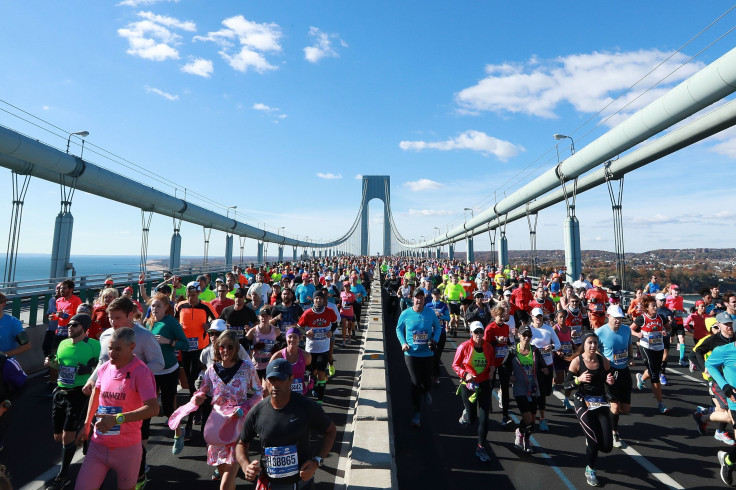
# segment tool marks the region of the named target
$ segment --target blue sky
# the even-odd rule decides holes
[[[0,109],[19,115],[8,103],[67,131],[89,130],[88,141],[225,207],[237,205],[240,220],[287,230],[287,234],[327,240],[340,236],[351,225],[360,202],[360,174],[391,175],[394,218],[403,236],[417,239],[461,222],[465,206],[479,210],[556,164],[553,133],[575,134],[578,150],[632,113],[734,47],[735,33],[728,34],[687,64],[682,64],[736,25],[736,12],[731,12],[633,89],[626,103],[676,68],[675,73],[621,111],[607,104],[727,10],[730,2],[657,1],[651,2],[326,2],[86,1],[0,1],[0,51],[4,68],[0,73]],[[736,133],[728,131],[629,174],[625,180],[624,213],[627,251],[643,251],[655,248],[732,247],[734,242],[732,198]],[[72,254],[138,254],[140,247],[140,211],[79,192],[72,207],[75,220]],[[20,251],[49,253],[59,198],[59,186],[33,179],[26,201]],[[608,190],[602,187],[577,197],[583,248],[614,249]],[[562,248],[563,205],[539,213],[537,248]],[[67,139],[29,124],[6,112],[0,112],[0,123],[63,149]],[[154,215],[149,238],[149,254],[168,254],[172,219]],[[86,146],[84,158],[173,194],[174,188],[94,154]],[[183,224],[183,255],[199,255],[204,247],[201,227]],[[511,249],[529,248],[527,222],[507,226]],[[371,203],[371,245],[381,245],[382,206]],[[224,254],[224,234],[212,231],[210,255]],[[8,230],[10,198],[6,193],[5,212],[0,213],[0,230]],[[488,238],[477,238],[476,250],[488,249]],[[247,241],[246,254],[255,253],[255,242]],[[559,146],[563,157],[570,153],[566,143]],[[0,169],[6,183],[11,171]]]

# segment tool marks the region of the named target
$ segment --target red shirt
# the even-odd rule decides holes
[[[503,360],[508,352],[509,333],[509,326],[505,324],[499,326],[495,322],[491,322],[486,328],[484,332],[484,339],[485,343],[492,345],[495,351],[494,364],[495,368],[501,366]]]
[[[331,308],[325,307],[321,313],[316,313],[312,308],[306,309],[298,321],[298,325],[304,328],[316,328],[325,327],[337,321],[337,315]]]
[[[218,319],[221,314],[223,309],[226,307],[231,306],[235,304],[234,300],[226,297],[223,301],[218,298],[216,298],[209,303],[215,310]]]
[[[70,320],[76,313],[77,309],[82,302],[80,298],[74,295],[73,295],[68,299],[61,297],[56,299],[56,306],[57,310],[56,314],[58,317],[58,327],[66,327]],[[65,328],[63,334],[67,333]]]
[[[465,373],[469,372],[472,373],[476,372],[472,365],[472,357],[474,349],[472,340],[468,340],[459,346],[456,352],[452,366],[454,371],[465,381]],[[490,344],[484,341],[482,349],[486,359],[486,365],[482,372],[476,375],[476,383],[480,383],[489,379],[491,366],[494,366],[494,347]]]

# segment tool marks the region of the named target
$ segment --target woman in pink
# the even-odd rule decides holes
[[[308,389],[305,377],[306,373],[306,366],[311,365],[311,354],[306,352],[299,348],[299,344],[301,337],[301,331],[296,327],[291,327],[286,334],[287,347],[273,354],[271,361],[276,359],[283,358],[289,361],[292,367],[292,374],[293,378],[290,391],[305,395]]]
[[[705,318],[710,316],[705,313],[706,306],[704,300],[697,300],[695,303],[695,312],[691,313],[683,322],[685,328],[689,328],[692,329],[694,343],[697,344],[701,339],[709,334],[708,330],[705,323]]]
[[[83,427],[89,428],[95,418],[94,430],[86,457],[77,478],[75,490],[99,489],[110,469],[116,472],[118,489],[135,489],[142,455],[141,434],[142,421],[157,415],[159,410],[154,376],[145,363],[133,355],[135,336],[133,329],[124,327],[113,332],[109,348],[110,360],[98,367],[98,377],[89,403],[88,414]],[[82,430],[78,437],[78,443],[89,438],[88,430]]]
[[[567,324],[566,319],[568,312],[567,310],[558,310],[555,314],[556,323],[553,328],[557,335],[561,346],[560,350],[556,351],[553,360],[555,375],[555,385],[563,385],[564,379],[569,367],[573,353],[572,330]],[[574,407],[568,398],[573,390],[565,390],[563,405],[567,410],[574,411]]]
[[[266,382],[264,378],[267,365],[273,353],[272,351],[275,344],[276,338],[281,334],[277,327],[271,325],[272,315],[272,309],[270,305],[265,305],[261,307],[259,314],[259,324],[248,331],[245,337],[253,344],[253,361],[256,367],[258,377],[262,380],[264,388]]]
[[[209,394],[212,398],[213,411],[209,418],[204,431],[205,439],[208,443],[207,464],[216,467],[221,477],[220,490],[235,490],[238,466],[235,455],[235,450],[240,430],[234,431],[235,437],[231,442],[224,444],[213,443],[209,438],[209,425],[218,423],[216,411],[237,419],[240,428],[249,409],[262,399],[261,385],[253,364],[247,359],[239,359],[239,340],[236,332],[227,329],[215,341],[213,346],[215,363],[206,370],[200,390],[191,399],[197,405],[201,405]],[[249,391],[253,396],[248,398]],[[222,425],[222,417],[219,422]]]
[[[356,296],[350,289],[350,282],[345,281],[343,290],[340,295],[341,300],[340,307],[341,325],[343,340],[342,347],[346,346],[347,340],[352,339],[352,331],[354,330],[355,322],[355,316],[353,306],[356,300]]]

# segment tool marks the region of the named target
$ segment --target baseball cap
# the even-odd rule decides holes
[[[716,317],[716,321],[719,323],[733,323],[733,319],[731,315],[726,312],[720,312]]]
[[[197,291],[201,291],[201,289],[199,283],[196,281],[192,281],[187,284],[187,290],[193,289]]]
[[[277,378],[283,381],[289,378],[292,374],[292,367],[288,360],[282,358],[273,360],[269,363],[266,369],[266,379],[269,379],[273,377]]]
[[[163,284],[156,287],[156,292],[162,293],[167,295],[171,294],[171,288],[169,285]]]
[[[416,288],[413,292],[412,296],[415,297],[420,295],[423,296],[426,294],[422,288]]]
[[[479,291],[478,291],[474,293],[474,298],[480,298],[484,297],[484,293]]]
[[[592,286],[601,286],[602,284],[600,280],[598,279],[594,279],[592,284],[594,285]]]
[[[705,302],[702,300],[698,300],[695,302],[695,306],[705,305]]]
[[[325,281],[332,281],[332,276],[330,275],[328,275],[324,277]]]
[[[662,293],[658,293],[655,297],[656,300],[660,300],[664,301],[666,299],[666,295]]]
[[[208,331],[212,331],[223,332],[227,329],[227,325],[224,319],[217,319],[213,321],[212,321],[208,330]]]
[[[534,308],[533,310],[532,308],[531,316],[533,317],[540,316],[544,316],[544,313],[542,309],[540,308]]]
[[[437,288],[433,288],[431,292],[434,296],[434,294],[438,294],[438,295],[440,294],[440,290]]]
[[[69,324],[76,323],[83,327],[85,331],[89,329],[91,325],[92,320],[90,316],[86,314],[76,314],[70,319]]]
[[[199,281],[206,281],[206,276],[202,275],[198,275],[200,276],[197,276],[196,280]]]
[[[670,289],[679,289],[679,286],[675,284],[672,284],[670,287]]]
[[[509,290],[505,290],[507,291],[504,291],[503,295],[506,296],[510,297],[512,294],[513,293]]]
[[[127,292],[132,294],[134,292],[132,288],[133,287],[127,286],[129,287],[124,288],[123,293],[125,293]]]
[[[314,295],[315,299],[317,297],[325,298],[325,293],[322,291],[317,291]]]
[[[484,327],[480,321],[475,321],[471,322],[469,327],[471,332],[474,332],[480,329],[480,330],[484,330]]]
[[[105,281],[104,285],[105,284],[107,286],[112,286],[114,284],[113,279],[108,277]]]
[[[612,305],[607,308],[607,313],[610,317],[617,318],[625,318],[625,316],[622,310],[619,306]]]
[[[532,332],[531,327],[528,325],[523,325],[523,326],[519,328],[518,333],[521,337],[522,336],[527,333],[531,334]]]
[[[223,282],[224,284],[224,279],[220,277],[218,277],[215,282],[218,283]]]
[[[245,290],[239,287],[235,287],[233,291],[233,295],[236,297],[244,297],[247,295],[246,294]]]

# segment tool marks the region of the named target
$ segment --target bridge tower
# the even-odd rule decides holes
[[[391,237],[390,214],[390,176],[376,176],[364,175],[362,179],[363,185],[363,200],[361,204],[361,218],[360,251],[361,255],[367,255],[369,251],[368,249],[369,227],[368,204],[373,199],[379,199],[383,202],[384,208],[383,256],[391,255]]]

